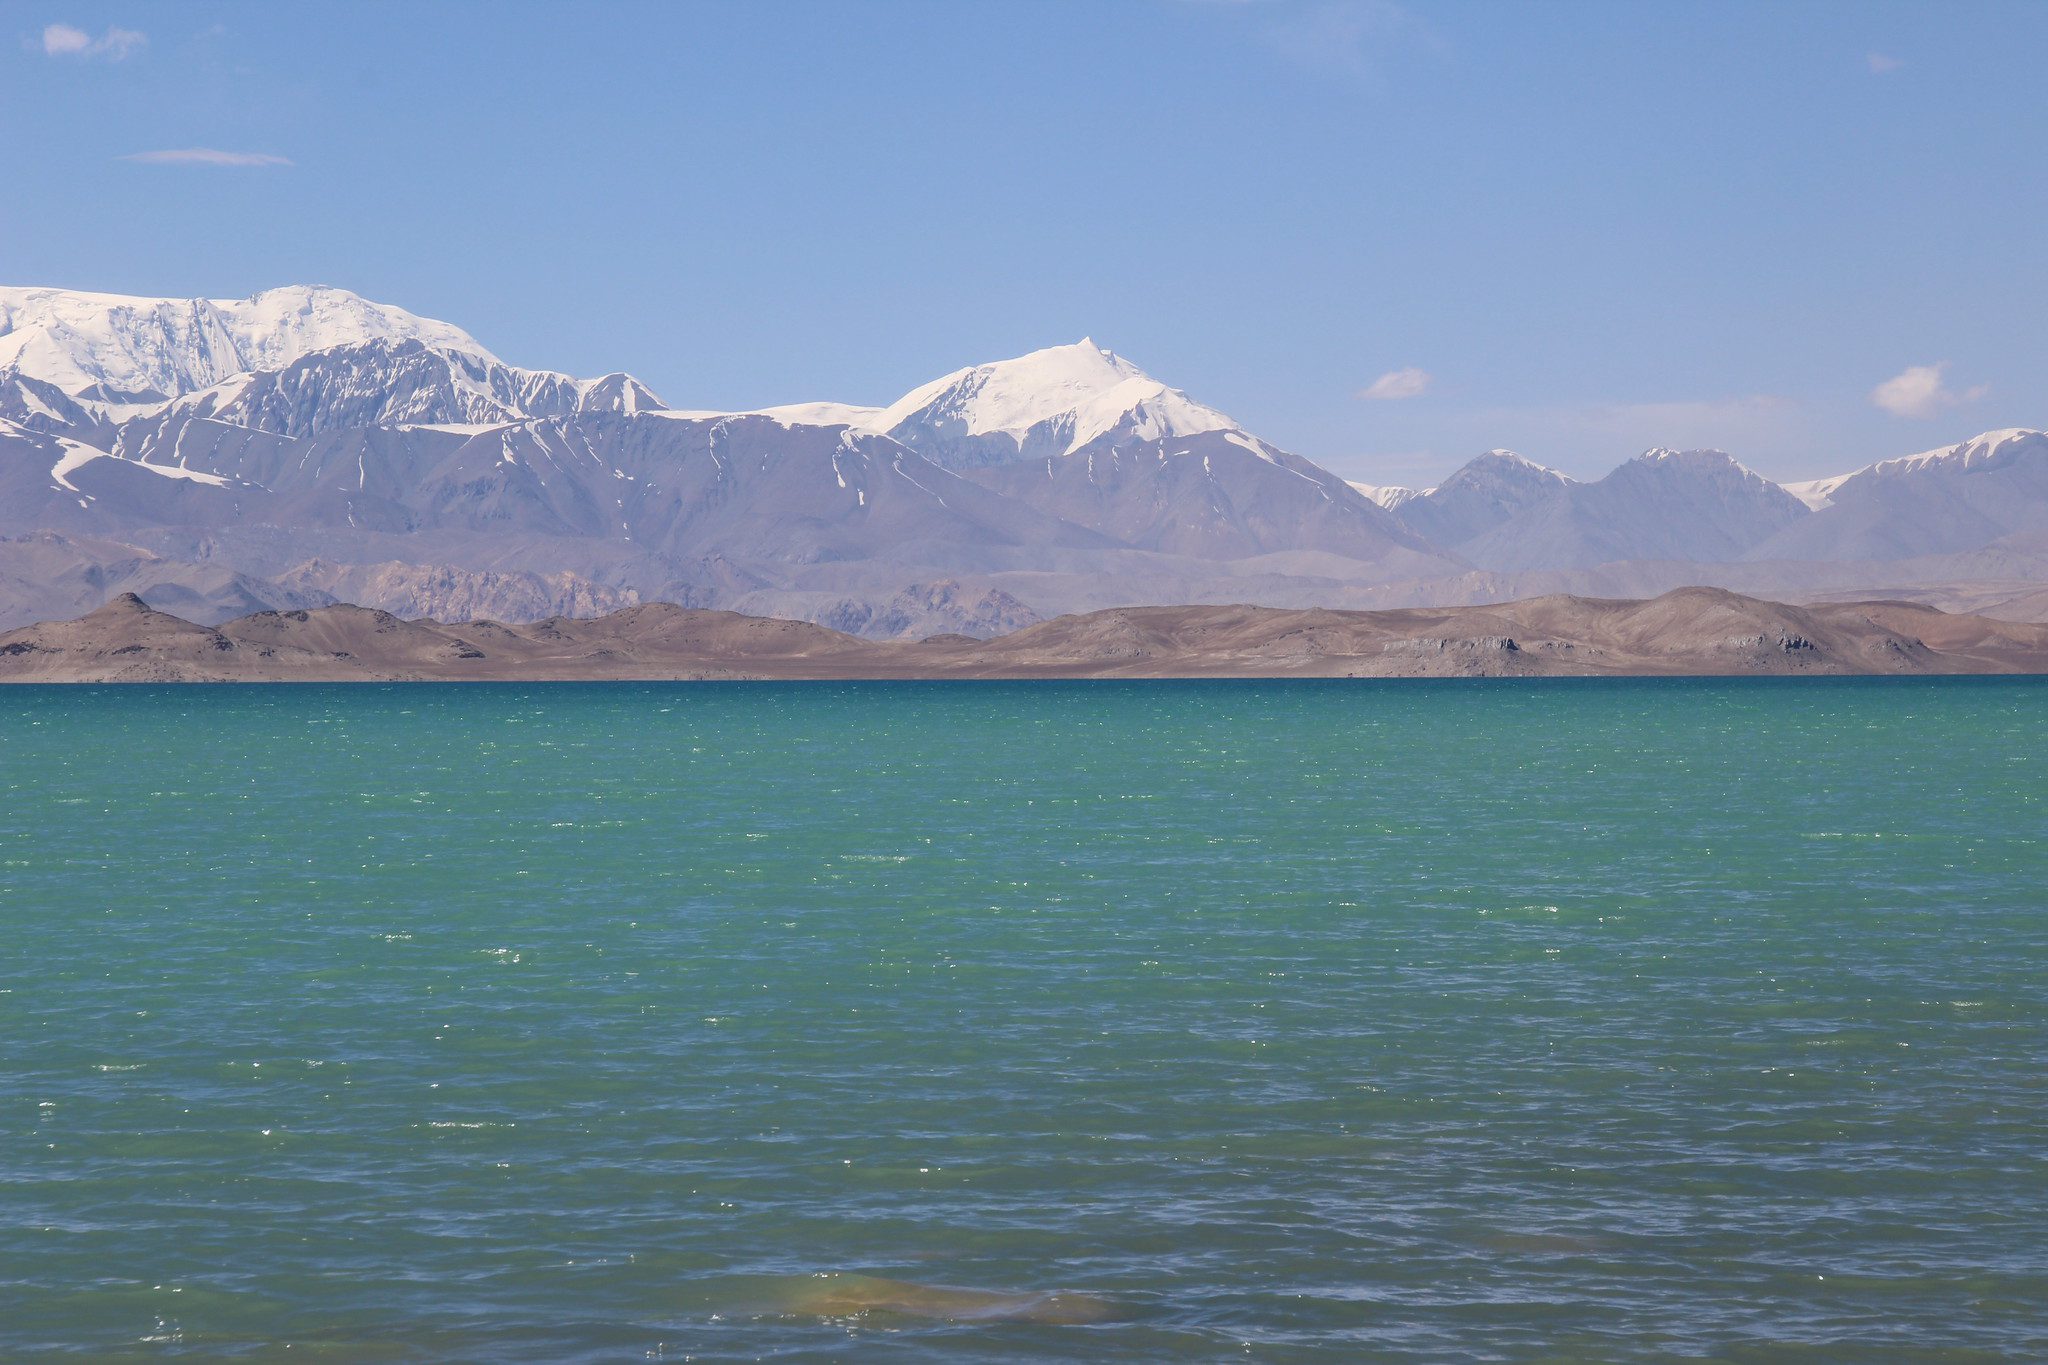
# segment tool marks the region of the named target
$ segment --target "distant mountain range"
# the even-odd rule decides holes
[[[950,373],[881,408],[815,402],[742,413],[677,410],[625,373],[587,379],[507,365],[458,328],[324,287],[293,286],[239,301],[149,299],[44,289],[0,288],[0,627],[78,615],[125,591],[199,622],[350,600],[405,616],[526,621],[661,601],[799,618],[873,637],[1002,633],[1053,615],[1112,606],[1227,602],[1356,608],[1483,603],[1558,591],[1637,597],[1696,583],[1803,600],[1887,595],[2022,617],[2048,615],[2048,434],[2007,430],[1834,478],[1779,486],[1721,452],[1651,450],[1597,481],[1583,483],[1496,449],[1428,491],[1358,486],[1277,447],[1089,340]]]

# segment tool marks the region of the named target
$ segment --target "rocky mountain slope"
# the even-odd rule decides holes
[[[2015,430],[1787,489],[1715,451],[1651,451],[1596,481],[1580,483],[1504,450],[1489,451],[1428,491],[1356,485],[1270,442],[1089,340],[956,371],[879,407],[809,402],[743,414],[676,409],[625,373],[587,379],[505,364],[459,328],[337,290],[294,286],[238,301],[135,298],[44,289],[0,289],[0,626],[87,609],[124,590],[205,621],[356,597],[406,616],[537,618],[665,601],[837,624],[876,638],[944,629],[986,635],[1062,614],[1133,604],[1234,602],[1352,608],[1485,602],[1553,592],[1635,597],[1694,582],[1789,598],[1876,594],[2019,612],[2047,611],[2035,590],[2048,581],[2048,435]]]
[[[1519,515],[1560,495],[1576,481],[1505,449],[1491,450],[1473,459],[1436,487],[1426,490],[1378,489],[1379,497],[1405,524],[1434,545],[1461,547]]]
[[[281,606],[345,584],[409,611],[502,609],[508,616],[659,598],[804,615],[878,633],[931,626],[986,633],[1066,607],[1102,581],[1155,584],[1169,597],[1230,595],[1243,558],[1304,550],[1343,559],[1345,576],[1389,579],[1459,567],[1327,471],[1261,441],[1090,342],[960,371],[880,409],[817,403],[747,415],[673,410],[630,375],[586,381],[506,365],[453,329],[353,299],[297,298],[312,321],[284,329],[271,294],[236,305],[20,292],[37,305],[18,313],[16,355],[44,365],[55,381],[17,369],[0,380],[0,535],[41,537],[36,560],[111,541],[180,603],[216,620],[267,596]],[[116,380],[178,389],[161,403],[120,406],[83,396]],[[172,585],[167,565],[198,561],[233,573]],[[0,620],[19,619],[51,596],[31,589],[0,603]]]
[[[2048,671],[2048,627],[1953,615],[1906,603],[1863,603],[1799,609],[1710,589],[1684,589],[1647,602],[1551,597],[1487,607],[1349,612],[1232,606],[1127,608],[1047,621],[986,642],[951,634],[913,642],[876,642],[803,622],[644,603],[592,620],[551,618],[529,624],[416,622],[357,606],[252,614],[212,628],[183,620],[125,594],[77,621],[41,624],[0,634],[0,682],[504,680],[659,678],[1436,677],[1635,674],[1671,675],[1926,674]]]
[[[2022,537],[2048,534],[2048,433],[2014,429],[1986,433],[1974,439],[1917,455],[1880,462],[1850,474],[1805,486],[1820,504],[1814,516],[1794,519],[1749,551],[1749,558],[1793,560],[1899,560],[1919,556],[1962,553]]]
[[[1462,553],[1478,566],[1506,570],[1562,568],[1637,560],[1673,559],[1709,563],[1739,559],[1789,524],[1816,515],[1795,496],[1718,451],[1656,449],[1634,458],[1596,482],[1562,484],[1543,496],[1531,498],[1497,524],[1459,545]]]

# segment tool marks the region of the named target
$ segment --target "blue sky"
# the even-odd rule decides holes
[[[155,294],[237,296],[284,282],[328,282],[461,324],[511,362],[587,373],[627,368],[681,406],[730,407],[817,398],[880,402],[954,367],[1089,335],[1273,440],[1361,480],[1426,483],[1491,445],[1593,476],[1648,445],[1720,445],[1775,478],[1814,476],[2003,426],[2048,423],[2048,108],[2038,96],[2048,3],[1546,4],[1256,0],[855,4],[111,4],[6,0],[0,22],[0,281]],[[278,161],[208,165],[194,148]]]

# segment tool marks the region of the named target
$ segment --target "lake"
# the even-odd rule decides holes
[[[2048,1353],[2048,681],[1990,678],[1256,683],[627,684],[4,689],[0,702],[0,1355],[376,1360],[1245,1359],[1280,1361],[1995,1361]]]

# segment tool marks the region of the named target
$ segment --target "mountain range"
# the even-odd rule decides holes
[[[2028,619],[2048,617],[2048,434],[2012,429],[1806,484],[1778,485],[1719,451],[1652,450],[1587,483],[1495,449],[1427,491],[1359,486],[1267,441],[1089,339],[953,372],[880,407],[814,402],[739,413],[673,408],[630,374],[584,378],[508,365],[459,328],[324,286],[288,286],[238,301],[156,299],[33,288],[0,288],[0,627],[85,613],[125,591],[199,622],[350,601],[403,616],[524,621],[608,612],[654,601],[796,618],[875,638],[1001,634],[1067,612],[1152,604],[1225,603],[1356,608],[1484,603],[1555,592],[1644,597],[1692,583],[1807,601],[1888,595]]]

